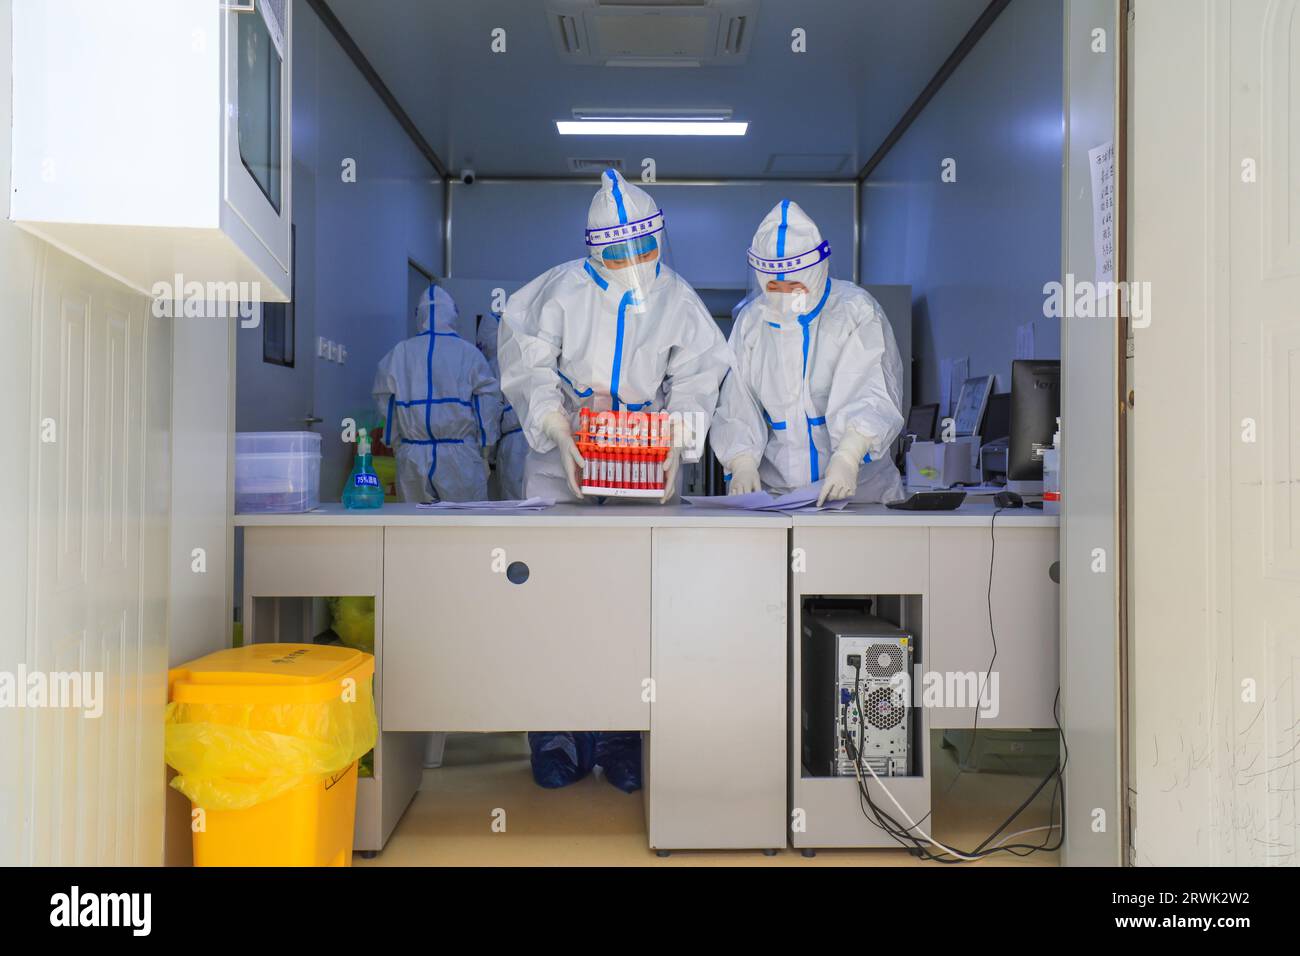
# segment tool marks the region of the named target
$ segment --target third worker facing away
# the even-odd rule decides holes
[[[418,334],[399,343],[379,363],[372,394],[386,420],[385,441],[396,446],[398,492],[404,502],[479,501],[487,499],[487,450],[497,443],[501,415],[499,389],[486,357],[457,333],[458,309],[449,294],[440,287],[431,285],[418,306]]]

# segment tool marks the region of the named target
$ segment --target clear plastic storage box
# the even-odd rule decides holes
[[[235,510],[239,513],[281,513],[306,512],[319,506],[319,484],[321,453],[321,435],[310,432],[251,432],[236,434],[235,470]]]

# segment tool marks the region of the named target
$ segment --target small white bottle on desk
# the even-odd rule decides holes
[[[1053,447],[1044,451],[1044,482],[1043,491],[1044,513],[1051,514],[1059,514],[1061,498],[1060,483],[1060,450],[1061,444],[1060,417],[1056,421],[1056,430],[1053,437]]]

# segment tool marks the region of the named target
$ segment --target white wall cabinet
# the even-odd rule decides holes
[[[133,0],[129,3],[104,3],[99,0],[18,0],[13,7],[13,170],[9,218],[22,227],[141,292],[156,295],[155,283],[166,283],[173,299],[286,301],[290,288],[291,159],[290,4],[284,0],[256,0],[252,10],[210,0]]]

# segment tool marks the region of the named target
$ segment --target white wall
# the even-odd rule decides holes
[[[1013,0],[869,178],[862,188],[862,283],[910,283],[914,292],[915,402],[940,401],[940,360],[970,358],[970,375],[997,374],[999,390],[1007,390],[1019,324],[1034,322],[1037,358],[1058,358],[1060,338],[1057,321],[1042,318],[1043,284],[1059,278],[1062,117],[1061,37],[1062,4],[1049,0]],[[956,182],[940,182],[941,165],[946,158],[956,159]]]
[[[32,292],[41,242],[5,221],[0,221],[0,318],[6,330],[6,347],[0,351],[0,394],[13,422],[33,434],[38,427],[31,391],[31,360],[34,325]],[[26,615],[29,581],[30,467],[0,469],[0,491],[6,504],[0,511],[0,528],[8,545],[0,549],[0,604],[9,610],[11,625],[0,628],[0,671],[12,673],[28,658]],[[0,776],[0,866],[14,866],[29,859],[24,816],[28,811],[23,773],[8,772]],[[11,154],[10,143],[11,92],[10,67],[12,0],[0,0],[0,183],[9,194]],[[28,724],[26,712],[0,708],[0,767],[24,768],[24,744]]]
[[[305,1],[296,0],[294,7],[293,151],[293,205],[297,236],[296,277],[297,366],[293,371],[262,362],[262,329],[238,331],[237,423],[239,430],[301,430],[301,418],[310,411],[325,420],[316,428],[322,435],[321,499],[337,501],[354,449],[341,441],[342,418],[371,410],[370,392],[378,359],[406,335],[408,258],[439,272],[442,260],[442,186],[429,165]],[[315,338],[324,337],[348,347],[345,365],[316,358]],[[356,160],[357,182],[342,182],[342,162]]]
[[[158,865],[162,860],[162,719],[166,690],[172,390],[172,322],[151,317],[147,298],[0,219],[0,315],[6,346],[0,353],[0,392],[13,432],[0,491],[4,496],[0,582],[6,624],[0,628],[0,671],[87,672],[102,677],[102,715],[85,717],[78,709],[0,709],[0,865]],[[11,0],[0,0],[0,188],[11,195]]]
[[[1300,859],[1300,803],[1297,799],[1297,743],[1300,726],[1300,246],[1300,116],[1296,83],[1300,65],[1300,2],[1139,0],[1133,21],[1131,277],[1150,283],[1150,323],[1134,322],[1131,432],[1134,475],[1130,521],[1133,537],[1132,724],[1135,863],[1162,866],[1295,866]],[[1255,159],[1255,177],[1243,176],[1245,159]],[[1177,462],[1177,481],[1170,481],[1170,462]]]
[[[748,279],[745,252],[760,221],[783,198],[793,199],[812,217],[832,246],[832,275],[846,279],[853,278],[854,219],[852,183],[826,185],[770,182],[759,184],[700,185],[639,184],[663,207],[673,265],[695,288],[745,288]],[[590,182],[490,182],[452,186],[451,227],[452,277],[526,282],[559,263],[585,256],[584,237],[588,207],[600,184],[595,176]]]

